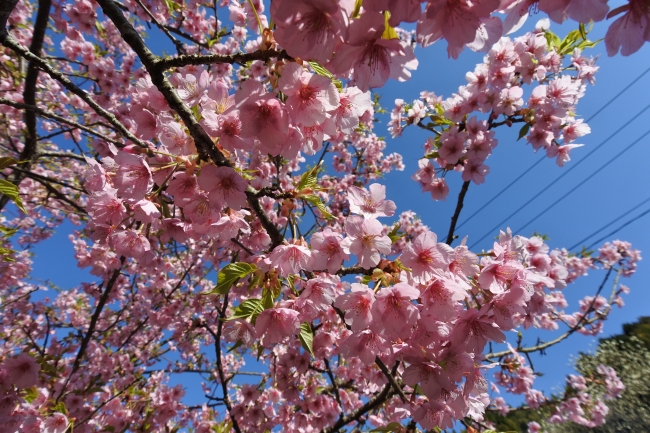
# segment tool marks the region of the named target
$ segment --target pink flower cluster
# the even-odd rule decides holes
[[[421,98],[408,105],[398,99],[388,127],[394,137],[402,134],[404,126],[415,125],[437,132],[435,139],[430,139],[425,146],[425,159],[419,162],[419,168],[412,178],[436,200],[444,200],[450,191],[443,174],[451,170],[462,172],[462,180],[482,184],[490,170],[485,162],[497,145],[494,128],[503,125],[523,124],[520,135],[525,137],[535,151],[542,150],[561,167],[570,160],[571,149],[582,146],[573,142],[591,131],[589,126],[575,116],[576,103],[584,94],[586,83],[594,83],[595,60],[584,57],[578,48],[574,50],[570,66],[562,67],[564,56],[547,41],[545,24],[541,23],[535,31],[514,39],[502,38],[487,52],[484,63],[477,65],[474,71],[466,74],[468,84],[460,87],[457,93],[444,100],[428,92],[422,92]],[[524,98],[524,85],[537,82],[526,102]],[[568,75],[571,68],[577,71],[576,76]],[[485,114],[486,119],[480,120],[481,112]]]

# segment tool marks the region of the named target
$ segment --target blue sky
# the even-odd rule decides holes
[[[520,234],[528,236],[535,232],[547,234],[552,248],[569,247],[650,195],[650,173],[646,164],[650,159],[650,138],[645,138],[618,159],[611,161],[619,151],[645,133],[650,126],[650,109],[592,154],[584,162],[502,226],[517,229],[569,190],[578,189],[554,208],[525,228]],[[513,186],[457,232],[460,237],[468,236],[471,245],[529,198],[589,154],[591,150],[647,105],[650,94],[650,72],[590,122],[592,133],[578,141],[586,145],[572,153],[572,160],[563,168],[557,167],[553,159],[545,159]],[[397,203],[398,213],[409,209],[415,211],[427,225],[441,237],[446,234],[461,183],[459,174],[452,173],[447,177],[451,191],[447,202],[435,202],[410,179],[415,170],[428,134],[410,126],[400,138],[391,139],[385,124],[379,123],[375,130],[378,135],[386,137],[388,145],[386,153],[397,152],[403,155],[406,168],[403,172],[392,172],[382,181],[387,187],[388,197]],[[447,59],[446,42],[439,42],[428,48],[415,50],[420,62],[410,81],[402,83],[392,81],[378,92],[383,106],[390,111],[396,97],[409,102],[418,97],[420,90],[430,90],[446,98],[465,82],[464,75],[482,60],[482,54],[465,50],[457,61]],[[502,127],[497,130],[499,145],[487,162],[492,171],[482,186],[471,184],[460,220],[462,222],[541,157],[524,140],[516,141],[519,127]],[[607,57],[602,42],[589,54],[600,55],[596,86],[590,87],[578,106],[578,115],[588,119],[616,94],[650,66],[650,49],[647,44],[632,57]],[[67,237],[73,227],[66,222],[53,237],[34,248],[34,280],[49,280],[61,287],[73,287],[81,282],[95,279],[76,267],[72,246]],[[566,374],[572,372],[571,357],[595,347],[596,339],[574,335],[565,343],[547,350],[547,356],[533,355],[534,367],[545,374],[535,384],[547,393],[562,388]],[[621,332],[621,325],[650,314],[650,295],[645,286],[650,279],[650,266],[643,260],[633,278],[621,280],[633,290],[625,298],[626,306],[622,309],[614,308],[602,337]],[[650,252],[650,233],[647,229],[650,218],[649,214],[617,233],[612,239],[630,240],[635,248]],[[570,305],[569,310],[575,310],[579,298],[594,293],[604,274],[601,270],[592,273],[564,290]],[[532,346],[539,337],[548,341],[554,334],[547,332],[526,333],[524,341]],[[571,24],[555,25],[551,28],[562,37],[575,27]],[[476,246],[473,251],[490,248],[496,230]],[[606,26],[601,23],[595,26],[590,39],[603,38]],[[612,225],[612,229],[650,207],[649,203]],[[606,165],[587,182],[582,181],[602,165]],[[540,15],[528,20],[533,26]]]

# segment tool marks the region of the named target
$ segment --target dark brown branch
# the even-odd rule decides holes
[[[86,162],[84,156],[78,155],[74,153],[68,152],[41,152],[36,156],[39,158],[43,157],[64,158],[69,158],[78,160]]]
[[[0,39],[7,33],[6,24],[9,17],[19,0],[6,0],[0,2]]]
[[[363,268],[360,266],[350,266],[352,267],[344,268],[340,269],[336,274],[339,276],[352,275],[356,274],[365,275],[372,275],[373,271],[373,268],[367,269]]]
[[[71,185],[65,182],[35,173],[27,171],[17,167],[12,167],[13,170],[23,173],[26,176],[38,181],[41,180],[49,183],[53,183],[58,184],[64,187],[78,191],[78,192],[87,193],[84,189]]]
[[[178,35],[203,48],[208,49],[210,48],[208,44],[203,42],[201,42],[193,37],[189,34],[180,30],[179,28],[174,27],[166,25],[165,24],[164,28],[171,33]]]
[[[22,109],[34,112],[43,117],[51,119],[63,124],[66,124],[72,126],[120,147],[124,147],[124,143],[114,140],[83,125],[42,109],[35,106],[21,103],[2,98],[0,98],[0,104],[7,105],[17,109]]]
[[[407,403],[408,399],[404,393],[401,386],[397,382],[393,374],[389,371],[387,367],[379,357],[375,357],[375,362],[388,380],[397,394],[401,397],[402,402]]]
[[[224,64],[234,64],[236,63],[243,64],[250,61],[259,60],[267,60],[271,58],[276,58],[280,60],[285,59],[292,59],[284,50],[278,51],[270,50],[264,51],[257,51],[250,53],[238,53],[230,55],[184,55],[172,58],[158,59],[157,64],[160,68],[167,69],[191,65]]]
[[[364,415],[378,407],[394,395],[391,384],[387,383],[383,390],[379,394],[372,398],[365,404],[348,415],[339,419],[332,427],[322,430],[322,433],[333,433],[338,431],[346,425],[352,422],[360,420]]]
[[[457,203],[455,211],[451,218],[451,222],[448,234],[446,240],[446,244],[451,245],[455,239],[454,232],[464,203],[464,199],[470,184],[470,181],[465,181],[462,186],[461,190],[459,194]]]
[[[153,83],[164,96],[170,107],[174,109],[190,132],[201,158],[206,160],[211,159],[216,165],[232,167],[230,161],[217,149],[212,140],[195,118],[191,110],[180,98],[170,82],[164,75],[165,63],[151,52],[133,26],[124,15],[118,5],[112,0],[98,0],[103,12],[115,25],[124,40],[136,53],[149,74]],[[272,241],[271,250],[282,243],[284,239],[279,230],[266,214],[261,206],[253,188],[249,187],[246,193],[248,203],[269,235]],[[191,62],[187,64],[201,64]],[[189,56],[190,59],[196,56]],[[178,58],[188,58],[182,56]]]
[[[51,185],[47,180],[43,180],[42,178],[33,176],[35,173],[27,172],[26,176],[34,180],[44,186],[50,194],[53,194],[59,200],[69,205],[82,215],[87,215],[86,210],[70,199],[63,194]]]
[[[344,415],[344,408],[339,393],[339,388],[332,371],[329,362],[327,358],[323,358],[326,368],[326,372],[332,384],[332,390],[335,398],[339,405],[341,410],[341,414]]]
[[[228,393],[228,380],[225,376],[222,359],[221,348],[221,336],[225,315],[228,305],[228,292],[224,296],[223,305],[219,313],[219,320],[216,334],[206,323],[204,326],[207,331],[213,336],[214,342],[217,365],[217,370],[220,382],[222,386],[223,394],[223,402],[226,407],[230,418],[233,424],[233,428],[237,433],[241,433],[241,430],[235,417],[231,415],[232,407]]]
[[[38,67],[44,71],[54,79],[61,83],[67,90],[78,96],[85,102],[100,116],[106,119],[124,137],[141,147],[148,148],[147,144],[134,135],[119,121],[115,115],[106,110],[93,100],[87,92],[77,86],[60,72],[56,70],[45,61],[30,51],[9,34],[3,35],[0,34],[0,43],[18,53],[25,59],[38,65]]]
[[[36,159],[38,140],[37,121],[35,113],[28,111],[24,111],[24,120],[26,129],[24,146],[19,158],[21,164],[18,164],[28,171]],[[34,24],[32,37],[29,50],[37,56],[41,54],[43,43],[48,22],[51,5],[51,0],[39,0],[37,15]],[[28,64],[23,90],[23,99],[26,104],[31,105],[36,105],[36,93],[39,70],[35,62],[31,59]],[[11,176],[11,181],[14,185],[18,186],[25,177],[22,173],[14,171]],[[9,201],[9,196],[3,195],[0,199],[0,211]],[[2,34],[0,41],[4,36]]]
[[[143,4],[141,0],[135,0],[138,4],[145,12],[156,26],[165,33],[165,34],[172,42],[174,44],[179,55],[183,55],[187,53],[182,43],[175,38],[168,30],[168,29],[159,22],[147,7]]]
[[[136,378],[131,382],[123,389],[98,405],[91,413],[81,420],[74,423],[74,425],[77,426],[81,425],[90,420],[96,413],[113,400],[121,395],[138,382],[142,380],[142,378]],[[70,427],[66,431],[66,433],[70,433],[72,431]]]
[[[71,378],[80,366],[81,361],[86,351],[98,322],[99,317],[120,274],[122,266],[125,261],[125,257],[120,257],[121,266],[113,272],[113,274],[107,283],[104,291],[100,297],[93,314],[87,331],[80,345],[79,349],[72,366],[71,371],[66,380],[56,400],[57,403],[64,394],[65,390]]]
[[[547,348],[557,344],[564,340],[580,329],[601,319],[601,317],[597,315],[589,319],[585,319],[589,314],[594,311],[593,307],[595,304],[597,298],[610,276],[613,269],[610,267],[596,293],[588,309],[579,321],[565,333],[550,341],[541,343],[531,347],[517,348],[517,352],[526,354],[538,351],[542,351]],[[485,360],[496,359],[511,354],[510,350],[505,350],[500,352],[493,352],[485,355]],[[614,288],[618,283],[618,278],[616,278]],[[611,304],[607,311],[608,313]]]

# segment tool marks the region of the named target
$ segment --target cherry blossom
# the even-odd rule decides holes
[[[375,218],[381,216],[393,216],[396,208],[394,201],[386,200],[385,186],[378,184],[370,184],[369,191],[355,186],[348,187],[348,193],[350,205],[350,211],[368,218]]]
[[[342,241],[341,246],[345,253],[357,255],[360,265],[365,268],[369,268],[378,264],[380,259],[380,254],[389,254],[391,242],[389,238],[382,234],[383,229],[380,223],[374,219],[365,219],[355,216],[351,216],[346,219],[345,231],[348,236]]]

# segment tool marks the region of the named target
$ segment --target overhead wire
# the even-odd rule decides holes
[[[650,209],[648,209],[639,215],[629,220],[619,227],[611,232],[595,241],[590,245],[586,249],[590,249],[597,244],[601,242],[609,237],[614,235],[615,234],[619,231],[636,221],[646,215],[650,213]]]
[[[513,212],[488,231],[477,241],[472,244],[470,248],[474,247],[496,229],[500,227],[513,216],[518,213],[541,195],[549,188],[551,187],[585,161],[612,138],[624,129],[646,111],[650,108],[650,103],[634,116],[598,145],[590,152],[555,179],[543,188],[535,195]]]
[[[612,158],[608,160],[602,165],[570,190],[527,222],[514,232],[519,233],[529,225],[547,212],[559,203],[565,198],[574,192],[597,174],[603,169],[625,153],[638,143],[650,133],[650,129],[645,133],[619,152]]]
[[[614,219],[610,221],[593,232],[581,240],[577,242],[568,249],[573,250],[583,244],[588,240],[599,233],[633,212],[637,209],[650,201],[650,196],[644,200],[636,205],[632,208],[627,210],[623,213]]]
[[[460,228],[472,219],[479,213],[493,202],[523,177],[531,171],[544,160],[547,158],[543,156],[523,172],[495,195],[482,206],[457,226],[457,230]],[[592,120],[613,102],[617,99],[650,71],[650,66],[624,88],[602,106],[593,114],[587,119],[584,121],[587,123]]]

